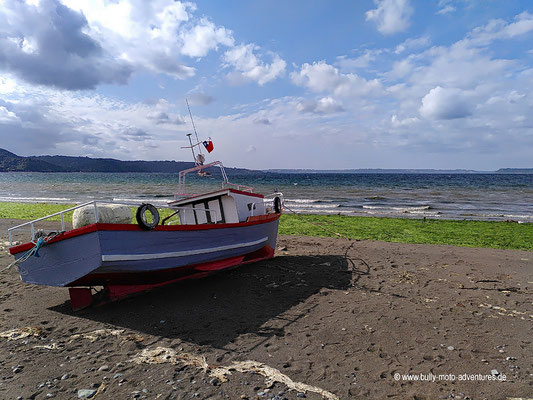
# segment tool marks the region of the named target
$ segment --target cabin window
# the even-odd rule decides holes
[[[220,198],[217,199],[211,200],[207,202],[207,209],[215,211],[213,212],[207,213],[211,216],[210,217],[213,222],[224,222],[223,217],[221,211],[221,205]]]

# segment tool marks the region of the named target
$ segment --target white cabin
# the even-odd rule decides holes
[[[167,204],[171,207],[179,207],[178,217],[181,225],[193,225],[211,223],[231,223],[246,222],[249,217],[257,216],[266,214],[266,209],[263,195],[229,188],[214,192],[172,201]]]

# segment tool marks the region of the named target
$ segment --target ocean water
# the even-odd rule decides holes
[[[533,222],[533,175],[518,174],[296,174],[267,173],[247,175],[231,175],[230,182],[253,186],[255,192],[267,195],[277,190],[284,193],[286,212],[351,215],[384,216],[418,218],[487,220]],[[178,174],[152,173],[0,173],[0,201],[76,203],[97,199],[121,201],[140,201],[162,204],[171,199],[177,191]],[[217,190],[220,186],[220,178],[216,176],[204,177],[188,176],[189,190],[194,193]]]

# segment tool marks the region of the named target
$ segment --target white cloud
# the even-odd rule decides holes
[[[170,0],[156,0],[148,2],[141,0],[61,0],[46,0],[36,6],[15,0],[5,0],[4,12],[0,14],[0,67],[18,75],[31,82],[73,90],[94,88],[101,83],[126,83],[135,71],[146,71],[165,74],[180,79],[192,78],[197,70],[183,61],[185,57],[202,58],[222,46],[230,49],[222,58],[235,69],[234,75],[246,81],[254,81],[262,85],[283,75],[287,63],[277,55],[272,53],[272,63],[266,63],[255,53],[260,49],[253,44],[235,45],[232,30],[216,25],[206,17],[199,18],[195,15],[196,7],[193,3]]]
[[[429,119],[444,120],[463,118],[471,115],[473,107],[469,100],[469,96],[464,92],[455,88],[447,88],[447,89],[437,86],[429,91],[422,100],[422,104],[420,108],[420,114],[424,117]]]
[[[440,9],[439,9],[437,13],[440,14],[446,14],[451,13],[456,11],[456,9],[455,7],[450,5],[447,5]]]
[[[457,11],[456,10],[456,7],[452,4],[454,0],[440,0],[438,4],[439,9],[436,14],[440,14],[442,15]]]
[[[297,104],[297,110],[301,112],[306,112],[320,114],[327,114],[336,113],[344,111],[344,109],[341,103],[331,97],[325,97],[318,100],[314,100],[301,102]]]
[[[14,92],[17,88],[17,86],[15,80],[7,76],[4,76],[0,75],[0,94],[6,94]]]
[[[115,1],[99,0],[62,0],[69,8],[83,12],[89,23],[92,33],[101,37],[105,35],[111,35],[110,40],[114,41],[121,38],[131,45],[141,45],[141,38],[148,42],[156,37],[166,43],[172,43],[176,40],[175,35],[182,23],[190,20],[196,8],[194,4],[168,0],[155,0],[148,2],[141,0],[119,0]]]
[[[366,49],[363,55],[354,58],[350,58],[346,56],[338,56],[335,64],[339,66],[341,70],[346,71],[350,71],[356,69],[367,68],[371,63],[375,61],[378,56],[383,52],[378,49]]]
[[[391,71],[386,74],[388,78],[394,79],[403,78],[409,75],[414,70],[416,66],[414,62],[411,57],[409,57],[402,60],[394,62]]]
[[[137,69],[144,69],[156,72],[168,74],[179,79],[189,78],[195,75],[195,69],[184,64],[180,59],[184,43],[180,39],[180,32],[194,27],[184,25],[193,19],[194,4],[168,0],[159,0],[148,2],[140,0],[119,0],[115,2],[111,2],[104,0],[63,0],[68,6],[83,12],[89,23],[89,34],[100,42],[115,58],[126,61]],[[189,23],[194,26],[194,22]]]
[[[202,92],[190,92],[186,95],[188,100],[191,105],[199,106],[203,106],[211,104],[214,100],[214,98],[213,97]]]
[[[258,117],[253,120],[254,125],[255,124],[262,125],[271,125],[271,121],[267,118],[262,117]]]
[[[4,0],[0,14],[0,68],[37,85],[46,85],[68,90],[91,89],[101,83],[122,84],[126,83],[133,71],[128,63],[114,57],[96,40],[87,33],[89,26],[84,15],[65,6],[57,0],[44,1],[36,6],[13,0]]]
[[[395,54],[400,54],[404,52],[409,50],[418,49],[426,47],[430,44],[430,38],[426,36],[422,36],[424,37],[416,38],[411,38],[406,40],[395,48]]]
[[[392,115],[391,120],[391,122],[392,126],[396,128],[401,127],[410,127],[415,124],[421,121],[416,117],[412,117],[401,119],[395,114],[396,115]]]
[[[512,60],[492,58],[490,54],[481,48],[472,47],[470,42],[466,40],[461,40],[448,47],[434,47],[419,56],[418,61],[419,66],[413,69],[413,73],[409,78],[411,82],[428,87],[434,87],[438,85],[445,87],[455,87],[465,89],[473,88],[483,82],[488,82],[495,79],[514,67],[516,63]]]
[[[467,37],[466,41],[468,41],[470,45],[477,45],[484,46],[495,40],[502,39],[510,39],[527,34],[533,31],[533,14],[532,14],[525,11],[514,17],[514,22],[508,23],[501,19],[495,19],[490,21],[487,25],[473,29],[471,33]]]
[[[181,31],[180,35],[183,45],[181,49],[181,53],[187,56],[194,57],[204,57],[211,50],[216,50],[219,44],[230,47],[234,46],[234,40],[230,31],[223,27],[216,27],[215,24],[203,18],[200,22],[189,30]]]
[[[129,103],[94,94],[83,94],[64,91],[60,92],[44,87],[36,88],[17,81],[17,85],[30,95],[21,98],[14,94],[9,95],[14,101],[0,101],[0,108],[6,108],[8,116],[17,118],[0,118],[0,142],[5,148],[18,154],[37,154],[50,153],[70,155],[85,155],[89,154],[126,159],[172,159],[176,157],[175,150],[180,146],[181,133],[188,129],[178,107],[162,99],[149,103]],[[157,151],[146,153],[146,149],[155,147]],[[114,146],[103,146],[112,142]]]
[[[316,93],[327,92],[339,96],[355,97],[360,96],[379,93],[382,89],[381,83],[377,80],[368,81],[353,73],[347,74],[340,73],[338,69],[328,64],[324,61],[320,61],[312,64],[304,63],[299,71],[291,73],[292,82],[297,85],[306,87]]]
[[[506,52],[506,58],[498,58],[499,49],[488,46],[496,39],[509,41],[510,47],[517,38],[527,37],[525,33],[515,36],[504,34],[518,19],[525,20],[523,15],[508,22],[499,23],[490,28],[486,26],[473,30],[462,39],[448,46],[436,46],[420,52],[413,51],[406,57],[392,63],[392,68],[380,73],[393,81],[393,85],[386,88],[390,98],[387,103],[377,104],[377,108],[390,117],[380,119],[374,123],[381,127],[376,137],[405,148],[420,149],[433,154],[469,154],[473,159],[480,154],[504,154],[510,147],[531,146],[533,142],[533,119],[527,111],[533,104],[527,93],[533,84],[533,72],[523,69],[527,59],[513,59],[513,53]],[[396,135],[390,138],[383,134],[387,128]],[[384,64],[383,60],[377,60],[376,65]]]
[[[229,76],[234,83],[242,83],[250,81],[254,81],[261,85],[271,81],[285,74],[286,62],[276,54],[272,55],[273,59],[271,64],[266,64],[259,59],[254,52],[259,50],[259,47],[251,44],[237,46],[225,52],[224,57],[224,61],[235,68],[235,72]]]
[[[10,111],[4,106],[0,105],[0,123],[4,122],[8,122],[17,121],[18,119],[15,113],[14,113]]]
[[[180,115],[176,114],[170,114],[164,111],[155,111],[147,113],[147,119],[155,121],[155,123],[159,125],[161,124],[182,125],[186,123],[184,118]]]
[[[394,34],[406,30],[410,24],[410,18],[413,12],[409,0],[373,0],[377,7],[377,8],[366,12],[366,20],[371,21],[376,23],[378,31],[384,34]]]

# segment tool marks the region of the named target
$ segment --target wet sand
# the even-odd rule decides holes
[[[15,269],[0,273],[0,398],[69,399],[85,394],[93,398],[200,399],[436,399],[443,398],[498,399],[533,396],[533,252],[406,244],[307,237],[280,236],[276,258],[221,273],[205,279],[167,286],[123,301],[76,312],[71,311],[67,289],[24,284]],[[7,229],[18,221],[0,220],[0,267],[5,268],[12,260],[6,249]],[[427,380],[416,382],[405,380],[408,373]]]

